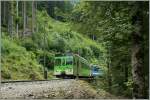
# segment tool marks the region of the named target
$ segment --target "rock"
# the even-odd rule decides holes
[[[33,94],[29,94],[28,97],[34,96],[33,95]]]
[[[12,87],[7,87],[10,89],[12,89]]]

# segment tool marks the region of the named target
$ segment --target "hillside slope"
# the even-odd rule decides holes
[[[55,20],[48,16],[47,13],[42,11],[37,13],[37,29],[38,31],[28,36],[23,37],[18,39],[18,38],[13,39],[7,34],[9,33],[3,33],[2,36],[2,78],[5,79],[42,79],[43,75],[43,62],[44,54],[46,54],[46,67],[51,70],[49,70],[49,78],[51,78],[53,73],[53,59],[55,54],[58,53],[64,53],[68,52],[77,53],[84,57],[92,63],[99,64],[105,64],[103,59],[104,55],[102,55],[105,50],[102,45],[101,45],[90,39],[88,37],[76,32],[70,30],[70,23],[66,23]]]
[[[35,57],[35,54],[32,52],[27,51],[26,48],[25,48],[21,46],[16,44],[14,41],[7,37],[3,37],[2,40],[2,54],[1,58],[2,57],[1,61],[2,65],[2,79],[12,79],[17,80],[21,79],[19,80],[26,79],[42,79],[42,67],[37,61]]]

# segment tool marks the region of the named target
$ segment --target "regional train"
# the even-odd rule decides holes
[[[101,68],[97,65],[90,64],[87,60],[77,54],[72,54],[74,55],[60,56],[56,56],[54,62],[54,76],[56,76],[58,78],[93,78],[99,76],[103,76],[103,72],[102,68]]]

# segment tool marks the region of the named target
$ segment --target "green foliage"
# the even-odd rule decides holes
[[[149,20],[147,18],[148,14],[145,13],[148,11],[148,7],[146,2],[142,2],[143,4],[142,9],[138,9],[139,2],[101,2],[95,1],[91,2],[87,1],[84,2],[80,2],[75,8],[72,12],[72,15],[70,19],[72,21],[72,25],[71,29],[73,30],[77,30],[77,32],[88,35],[88,36],[93,35],[97,37],[97,41],[104,46],[107,51],[103,52],[103,51],[99,52],[95,47],[93,50],[94,55],[100,55],[100,57],[105,57],[105,63],[108,63],[109,68],[110,72],[105,75],[110,74],[112,74],[110,76],[112,84],[111,89],[112,87],[112,93],[123,95],[132,96],[132,85],[125,85],[124,82],[131,83],[132,81],[130,77],[131,77],[131,47],[132,41],[131,36],[132,38],[132,32],[140,28],[138,27],[140,26],[133,26],[133,20],[137,19],[132,19],[136,11],[140,11],[141,14],[143,14],[144,26],[149,26],[145,23],[145,20]],[[145,34],[145,36],[143,33],[143,37],[145,37],[149,30],[145,27],[142,29]],[[149,43],[145,41],[149,40],[147,39],[143,39],[142,43]],[[149,67],[148,66],[144,66],[144,69]],[[108,87],[108,85],[106,85],[102,88]],[[143,48],[148,47],[143,45]],[[103,82],[107,81],[108,80],[103,80]],[[108,70],[107,67],[104,69]],[[146,75],[147,72],[144,71]],[[146,59],[143,61],[146,62]],[[96,62],[96,60],[93,61]],[[144,9],[146,10],[141,10]],[[143,53],[145,52],[144,50]],[[149,52],[145,53],[146,54]]]
[[[22,46],[25,47],[27,51],[34,51],[38,48],[37,44],[35,44],[33,40],[30,38],[26,39],[23,39],[21,43]]]
[[[95,42],[90,39],[85,35],[83,35],[74,31],[71,31],[69,23],[66,23],[60,22],[49,17],[48,16],[45,11],[41,12],[38,12],[38,23],[40,23],[39,27],[37,28],[39,29],[38,33],[33,34],[33,39],[34,43],[38,45],[38,48],[44,48],[45,45],[46,50],[51,50],[55,52],[58,52],[65,53],[69,51],[74,53],[78,53],[78,50],[81,56],[85,57],[90,60],[93,57],[99,58],[97,57],[102,56],[102,52],[106,52],[102,45],[99,44]],[[44,33],[46,37],[45,42],[44,41]],[[47,25],[45,25],[45,21],[47,20]],[[100,53],[101,51],[101,54],[98,53]]]
[[[137,19],[133,17],[138,10],[143,16],[143,27],[141,31],[143,35],[142,37],[143,59],[144,64],[145,91],[149,90],[148,89],[148,73],[149,63],[147,54],[149,50],[148,45],[148,24],[148,20],[149,16],[148,11],[148,2],[142,2],[142,6],[139,10],[139,2],[107,2],[91,1],[93,2],[85,1],[78,1],[74,7],[72,1],[44,1],[38,2],[38,10],[40,10],[36,12],[36,31],[28,36],[23,36],[18,38],[7,36],[12,34],[8,34],[7,30],[9,25],[7,23],[11,23],[9,18],[13,15],[12,33],[15,34],[17,22],[19,26],[19,32],[20,36],[22,35],[23,23],[23,18],[21,10],[19,10],[19,17],[16,16],[16,2],[12,2],[8,1],[8,14],[4,13],[9,16],[4,23],[2,20],[2,31],[4,31],[2,34],[2,79],[42,79],[44,62],[44,56],[46,59],[46,66],[49,71],[48,76],[52,79],[53,71],[53,62],[55,54],[60,53],[69,53],[67,52],[77,53],[88,60],[90,63],[99,65],[104,71],[104,75],[101,79],[97,81],[99,84],[93,83],[97,85],[96,86],[104,89],[110,91],[110,87],[112,89],[111,92],[117,95],[122,95],[132,97],[133,85],[131,70],[131,47],[132,43],[131,39],[132,35],[131,36],[132,32],[138,30],[140,26],[133,26],[133,21]],[[32,2],[28,1],[26,3],[27,10],[26,14],[28,17],[27,28],[31,28],[32,20]],[[24,3],[19,1],[19,9],[24,6],[20,6]],[[111,86],[109,83],[109,77],[111,80]],[[90,40],[91,36],[93,36],[93,40]],[[2,14],[2,19],[4,17]]]
[[[38,50],[34,51],[35,54],[37,59],[38,59],[39,63],[43,65],[44,67],[44,55],[46,59],[46,66],[48,69],[53,70],[53,68],[54,56],[55,56],[53,52],[52,53],[47,51],[40,50],[36,49]]]
[[[34,79],[42,79],[42,66],[36,61],[35,54],[32,52],[27,52],[25,48],[18,45],[12,40],[6,37],[2,39],[2,79],[12,79],[17,80],[21,79],[19,80],[26,79],[32,79],[31,76],[31,75],[35,76]]]
[[[3,35],[3,41],[4,45],[2,48],[2,52],[5,60],[4,65],[7,67],[4,67],[3,73],[4,79],[8,78],[13,79],[28,79],[41,78],[43,66],[44,66],[44,55],[46,59],[46,67],[47,67],[49,71],[48,76],[52,77],[53,64],[54,57],[56,53],[68,53],[66,52],[78,53],[94,64],[104,64],[104,59],[99,59],[103,57],[102,52],[106,52],[102,45],[93,41],[90,39],[85,35],[78,33],[74,31],[71,31],[69,23],[66,23],[55,20],[50,17],[49,16],[46,11],[38,11],[37,14],[38,32],[33,33],[31,36],[18,39],[16,38],[13,40],[7,36]],[[25,70],[23,74],[19,73]],[[26,75],[26,72],[31,73]],[[16,76],[18,75],[17,74],[22,76]],[[95,61],[93,60],[91,59],[95,59]],[[11,44],[8,43],[12,42],[11,43]],[[13,64],[10,63],[15,63]],[[13,66],[11,67],[8,66]],[[9,68],[7,69],[4,68]],[[9,70],[11,69],[12,71]]]

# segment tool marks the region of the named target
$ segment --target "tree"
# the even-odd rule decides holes
[[[37,13],[38,5],[38,1],[36,1],[35,4],[35,19],[37,18]],[[36,23],[36,32],[38,32],[38,23],[35,21]]]
[[[17,5],[16,3],[17,16],[17,18],[16,25],[17,23],[16,27],[16,31],[17,37],[19,36],[18,31],[18,16],[19,18],[18,13],[18,1],[16,1]]]
[[[35,1],[32,1],[32,34],[34,32],[34,28],[35,20]]]
[[[144,64],[143,61],[144,61],[143,57],[144,59],[142,44],[143,46],[142,41],[143,43],[143,38],[142,34],[143,32],[142,28],[144,27],[143,22],[144,15],[143,13],[145,9],[144,10],[145,2],[136,2],[134,6],[134,9],[135,13],[133,17],[132,18],[133,25],[135,26],[135,30],[132,33],[132,72],[134,85],[133,88],[134,97],[137,98],[145,98],[145,85],[144,81],[145,83],[144,72]]]
[[[9,12],[8,19],[8,31],[11,37],[13,37],[14,31],[14,19],[13,21],[14,17],[14,2],[8,2],[9,11],[8,14]]]
[[[24,21],[23,22],[23,27],[25,33],[26,30],[26,1],[23,1],[23,17]]]
[[[7,6],[6,8],[6,2],[2,2],[3,4],[3,18],[2,16],[3,20],[2,18],[3,23],[1,24],[6,24],[6,10]]]
[[[145,94],[145,89],[147,90],[148,89],[143,87],[147,83],[144,79],[145,76],[149,76],[147,72],[144,74],[142,70],[149,67],[145,66],[142,66],[145,64],[141,63],[146,60],[144,60],[142,55],[144,51],[145,46],[141,44],[145,43],[148,39],[142,39],[144,35],[145,34],[141,35],[143,31],[146,35],[148,32],[148,28],[146,29],[147,24],[141,23],[145,18],[141,17],[146,15],[146,13],[143,13],[148,11],[148,6],[145,6],[149,3],[147,2],[114,2],[101,2],[95,1],[93,2],[82,2],[78,5],[75,8],[72,13],[72,17],[70,18],[74,23],[73,22],[73,27],[72,29],[84,34],[88,35],[92,35],[96,36],[98,42],[102,44],[106,47],[109,42],[111,42],[111,54],[109,55],[107,54],[110,59],[111,63],[110,62],[111,68],[110,70],[108,66],[109,74],[108,72],[109,75],[111,71],[112,77],[112,93],[119,94],[123,94],[131,97],[132,95],[132,88],[134,88],[134,93],[135,98],[146,98]],[[132,86],[132,81],[134,84],[134,86]],[[140,87],[140,85],[143,81],[143,83]],[[133,73],[130,71],[133,70]],[[134,25],[133,23],[134,20]],[[132,36],[132,41],[131,39]],[[131,46],[132,43],[132,48]],[[133,81],[132,79],[133,76]]]

